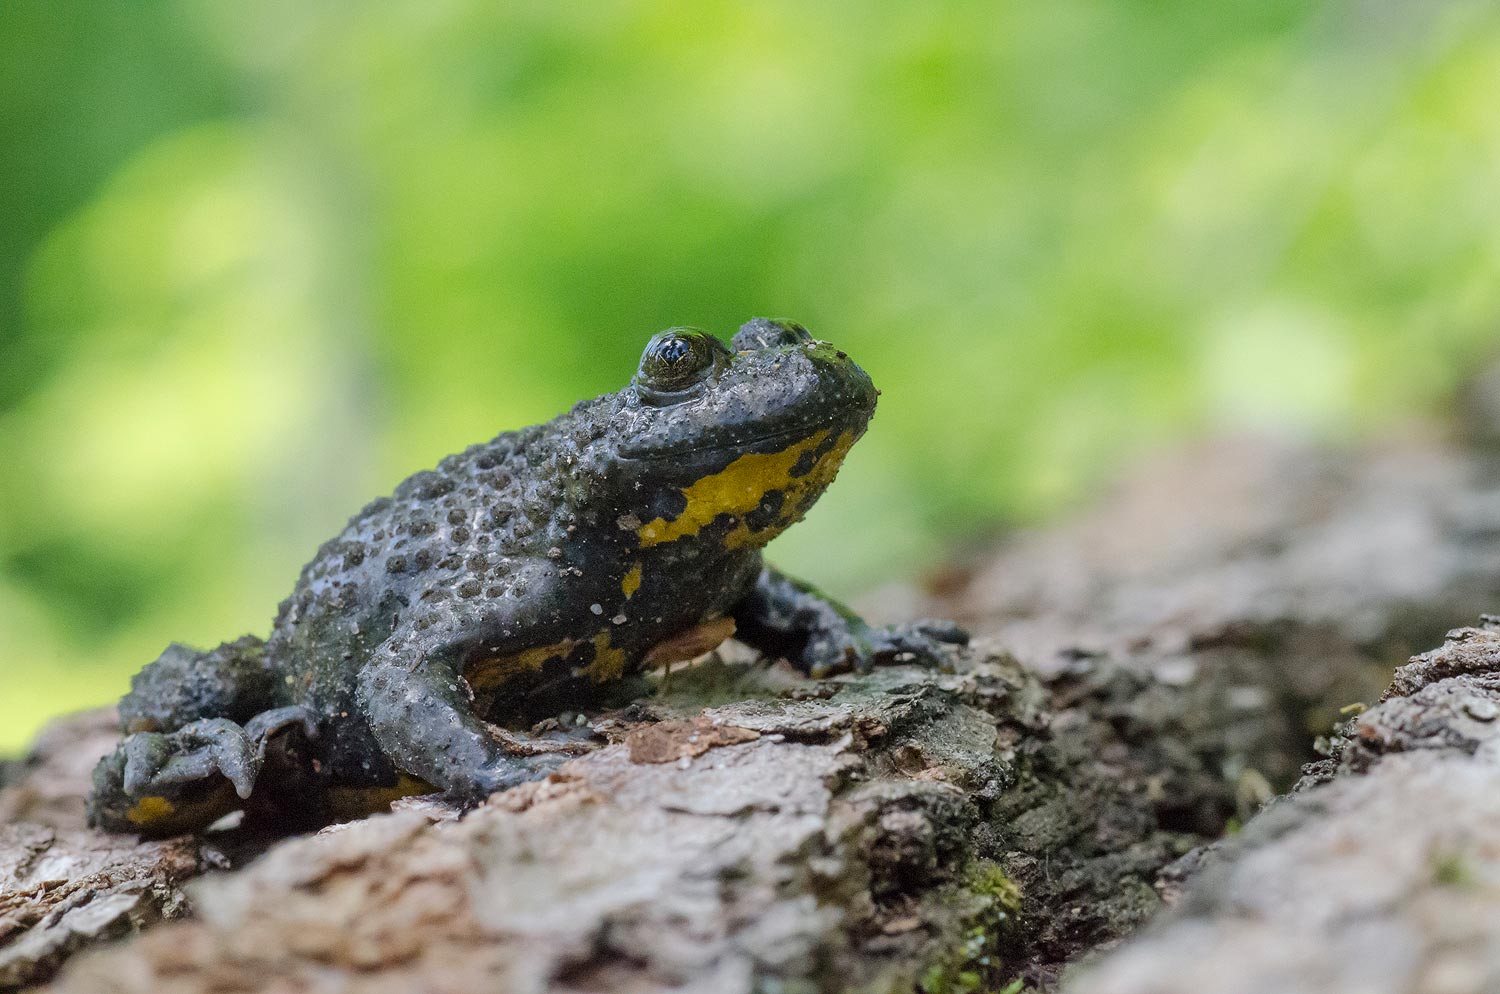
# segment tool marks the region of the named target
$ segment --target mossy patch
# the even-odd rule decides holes
[[[963,918],[960,944],[923,973],[918,987],[925,994],[1018,994],[1022,988],[1021,981],[1006,977],[1001,952],[1009,936],[1016,930],[1022,899],[1021,889],[996,863],[981,860],[971,868],[958,891],[973,902],[973,907]]]

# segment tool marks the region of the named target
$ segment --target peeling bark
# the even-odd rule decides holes
[[[190,839],[147,844],[84,830],[81,789],[94,762],[109,748],[116,734],[110,711],[81,715],[55,725],[39,741],[28,762],[11,764],[5,788],[0,790],[0,990],[49,978],[73,953],[104,940],[125,936],[161,920],[182,916],[187,908],[180,884],[222,860]]]
[[[1488,456],[1428,437],[1376,451],[1341,453],[1234,444],[1153,466],[1097,511],[1058,528],[1020,537],[943,578],[933,594],[900,593],[886,613],[959,615],[987,636],[940,671],[900,667],[813,683],[780,666],[728,654],[671,676],[653,695],[619,711],[588,716],[601,745],[547,781],[510,791],[465,816],[433,800],[404,802],[395,813],[269,846],[230,830],[191,847],[192,866],[135,852],[167,887],[119,926],[133,930],[191,906],[192,916],[71,962],[51,989],[62,992],[407,991],[927,991],[932,994],[1000,988],[1015,978],[1053,990],[1066,967],[1117,942],[1155,914],[1199,865],[1233,865],[1228,854],[1324,791],[1353,791],[1373,778],[1317,767],[1333,783],[1276,806],[1213,855],[1200,848],[1250,818],[1277,790],[1289,788],[1344,704],[1374,700],[1397,662],[1500,599],[1500,518]],[[57,731],[0,794],[0,819],[24,834],[40,823],[88,850],[122,842],[78,833],[84,774],[112,740],[95,718]],[[1464,753],[1439,732],[1443,749],[1378,758],[1373,770]],[[23,924],[0,936],[0,955],[8,955],[41,927]],[[1445,681],[1489,678],[1447,671],[1402,700],[1416,700]],[[1343,743],[1335,756],[1339,771],[1374,753]],[[211,864],[234,866],[175,890],[179,880]],[[55,967],[62,954],[33,960],[27,983]],[[25,887],[0,878],[0,909]],[[1079,983],[1116,983],[1101,971]]]
[[[101,940],[122,936],[164,919],[181,916],[185,909],[179,883],[204,869],[199,847],[189,840],[138,844],[129,839],[116,839],[112,847],[92,833],[62,833],[31,824],[0,826],[0,987],[17,986],[47,977],[72,953]]]
[[[437,990],[757,990],[774,978],[787,990],[825,990],[850,981],[877,989],[910,989],[928,950],[947,939],[963,914],[954,901],[963,885],[972,828],[982,819],[973,797],[1015,776],[1016,750],[1039,719],[1036,685],[1006,658],[980,655],[956,659],[953,674],[897,669],[830,682],[821,697],[767,690],[763,671],[745,664],[711,664],[675,678],[672,689],[607,730],[620,741],[573,761],[549,781],[513,790],[464,817],[431,802],[285,844],[240,873],[207,878],[189,887],[199,920],[154,930],[124,950],[81,960],[56,989],[84,991]],[[665,725],[667,735],[701,741],[668,763],[654,747],[641,763],[630,754]],[[703,709],[730,686],[736,701]]]

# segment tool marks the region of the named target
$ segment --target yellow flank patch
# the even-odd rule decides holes
[[[688,506],[672,521],[660,518],[641,526],[638,532],[641,549],[695,535],[723,514],[741,518],[757,509],[771,491],[783,491],[785,498],[778,520],[767,527],[754,531],[742,520],[726,539],[727,548],[766,543],[799,519],[833,478],[855,439],[853,432],[845,432],[804,476],[794,477],[792,471],[806,454],[819,448],[827,439],[830,431],[822,430],[778,452],[763,454],[753,453],[741,456],[720,472],[702,478],[682,491]]]
[[[597,684],[617,679],[625,672],[626,655],[623,650],[613,647],[609,631],[604,631],[595,636],[592,641],[595,649],[595,656],[592,662],[580,671],[580,675],[584,676]]]
[[[631,598],[639,589],[643,580],[643,565],[637,561],[622,580],[621,589],[627,599]]]
[[[335,787],[329,790],[329,802],[331,813],[335,818],[348,819],[363,817],[388,811],[395,801],[405,797],[435,793],[437,789],[427,782],[405,773],[400,773],[395,785],[380,787]]]
[[[475,691],[498,689],[519,674],[539,671],[552,658],[567,658],[580,643],[576,640],[565,639],[558,643],[529,649],[506,656],[479,659],[465,666],[463,677]]]
[[[176,806],[164,797],[156,796],[148,796],[142,798],[130,809],[125,814],[125,818],[133,824],[144,826],[156,825],[173,817],[177,811]]]
[[[508,656],[480,659],[466,666],[463,675],[474,691],[488,691],[500,688],[517,675],[539,671],[552,659],[566,659],[585,643],[581,640],[565,639],[557,643],[525,650]],[[578,675],[587,677],[596,683],[615,679],[623,674],[627,657],[623,650],[613,647],[609,631],[597,633],[590,641],[595,651],[593,660],[578,671]]]

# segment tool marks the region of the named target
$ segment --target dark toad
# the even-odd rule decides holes
[[[402,795],[440,790],[469,801],[543,775],[567,756],[490,724],[586,702],[591,688],[711,649],[730,635],[817,676],[900,657],[934,658],[964,633],[941,622],[873,629],[840,604],[762,564],[761,547],[800,519],[827,487],[874,412],[878,391],[849,357],[791,322],[758,319],[745,324],[728,347],[698,330],[674,329],[652,338],[629,388],[576,406],[548,424],[499,435],[404,481],[391,496],[369,504],[304,568],[267,641],[249,636],[204,653],[175,644],[136,677],[119,710],[125,739],[97,769],[89,809],[98,827],[156,835],[198,830],[240,807],[298,826],[376,810]]]

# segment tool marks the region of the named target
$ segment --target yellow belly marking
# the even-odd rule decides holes
[[[123,814],[127,822],[157,836],[192,832],[202,830],[224,816],[242,807],[243,803],[238,797],[228,780],[220,780],[205,789],[190,791],[188,796],[175,801],[163,796],[153,795],[142,797]]]
[[[125,817],[130,823],[142,826],[151,826],[162,822],[172,817],[176,812],[176,807],[167,798],[156,796],[142,797],[131,809],[126,812]]]
[[[497,690],[518,675],[540,671],[549,661],[569,659],[581,646],[592,644],[595,656],[587,665],[577,670],[578,674],[598,683],[616,679],[623,675],[627,661],[625,652],[613,646],[610,633],[604,630],[588,641],[565,639],[555,644],[528,649],[511,655],[476,660],[464,669],[464,678],[476,692]]]
[[[340,819],[351,819],[386,812],[395,801],[405,797],[435,793],[437,789],[427,782],[405,773],[400,773],[394,785],[381,787],[334,787],[329,790],[328,801],[331,815]]]

